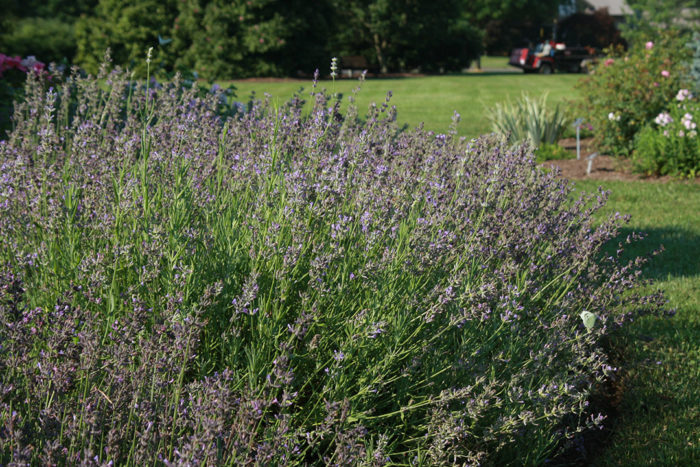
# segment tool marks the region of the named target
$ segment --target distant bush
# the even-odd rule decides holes
[[[54,18],[24,18],[13,21],[10,28],[0,35],[0,50],[9,55],[34,56],[45,63],[71,63],[76,51],[76,42],[73,24]]]
[[[539,146],[535,151],[536,162],[540,163],[552,160],[559,160],[575,158],[574,154],[568,151],[563,147],[557,144],[545,143]]]
[[[662,112],[637,135],[635,142],[635,151],[633,155],[633,160],[637,170],[650,174],[682,176],[694,177],[700,174],[700,139],[698,135],[698,124],[700,120],[700,106],[697,100],[688,89],[682,89],[678,93],[673,103],[667,111]]]
[[[572,184],[535,168],[532,153],[487,139],[469,141],[419,130],[398,132],[390,103],[372,106],[364,120],[353,106],[341,114],[340,103],[314,88],[312,111],[305,115],[301,94],[282,106],[260,101],[226,119],[219,116],[220,90],[199,98],[194,88],[184,91],[178,79],[160,86],[132,84],[126,72],[104,68],[96,79],[73,74],[64,84],[47,90],[30,74],[14,131],[0,150],[0,463],[145,465],[420,464],[542,464],[586,428],[599,426],[604,416],[588,409],[589,395],[614,372],[602,346],[614,330],[634,316],[659,309],[660,296],[645,297],[635,290],[642,260],[623,261],[621,254],[601,255],[601,247],[617,235],[620,215],[600,223],[591,216],[605,201],[605,193],[571,201]]]
[[[690,82],[695,93],[700,93],[700,33],[696,32],[692,37],[692,39],[686,44],[691,52],[688,65]]]
[[[600,61],[594,72],[583,80],[580,86],[582,96],[581,105],[583,116],[594,128],[596,142],[602,150],[613,155],[630,156],[634,146],[635,135],[670,103],[678,90],[685,87],[684,83],[687,77],[685,70],[685,62],[689,51],[679,37],[673,33],[661,34],[657,40],[648,42],[627,52],[620,48],[614,48],[608,51],[608,58]]]
[[[490,121],[494,132],[508,139],[511,143],[520,144],[526,141],[537,148],[542,144],[555,144],[571,121],[565,110],[558,104],[553,108],[547,107],[547,94],[543,94],[539,99],[530,96],[524,93],[521,98],[513,103],[509,101],[505,103],[497,103],[494,107],[487,110],[487,117]]]

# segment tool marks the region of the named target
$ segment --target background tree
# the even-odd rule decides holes
[[[558,38],[570,46],[586,46],[595,47],[601,49],[618,44],[625,45],[625,41],[616,25],[613,17],[608,13],[607,9],[598,9],[593,14],[581,13],[576,13],[568,16],[557,24]]]
[[[313,3],[301,0],[213,1],[186,0],[178,5],[179,12],[173,23],[173,47],[167,49],[176,68],[195,70],[205,77],[246,77],[250,76],[312,74],[316,67],[330,59],[327,44],[331,26],[328,19],[332,17],[331,4],[323,0]]]
[[[654,38],[660,31],[673,29],[689,37],[691,32],[700,30],[698,22],[700,18],[700,6],[697,0],[627,0],[627,4],[632,11],[624,23],[620,25],[624,38],[632,44],[638,44]]]
[[[376,64],[381,72],[395,71],[419,68],[427,71],[454,70],[468,66],[470,60],[476,58],[481,52],[479,32],[463,19],[460,0],[407,1],[403,0],[334,0],[337,27],[333,39],[333,51],[340,55],[363,55],[372,64]]]
[[[513,45],[523,45],[529,41],[539,40],[541,35],[544,35],[543,39],[549,38],[554,20],[557,16],[560,0],[505,0],[501,1],[487,0],[461,0],[461,10],[464,18],[471,24],[484,32],[484,48],[488,54],[508,53]]]
[[[90,11],[97,4],[97,0],[48,0],[44,1],[36,0],[0,0],[0,52],[10,55],[19,55],[23,56],[34,55],[41,61],[48,63],[65,61],[70,63],[76,52],[76,41],[74,31],[74,25],[80,15]]]
[[[147,48],[159,46],[159,37],[164,38],[169,37],[174,19],[177,13],[176,0],[99,0],[94,15],[81,17],[76,24],[77,53],[74,60],[90,72],[96,71],[102,60],[105,50],[109,48],[115,63],[125,65],[140,73],[145,67],[145,55]],[[157,49],[156,60],[162,61],[163,58]]]

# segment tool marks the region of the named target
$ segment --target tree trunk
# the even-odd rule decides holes
[[[380,67],[380,72],[383,74],[387,73],[388,71],[384,58],[383,53],[383,48],[386,44],[385,41],[380,41],[379,35],[375,32],[373,36],[374,42],[375,50],[379,67]]]

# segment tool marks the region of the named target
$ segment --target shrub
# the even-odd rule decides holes
[[[611,154],[626,157],[630,155],[634,145],[634,137],[643,127],[664,109],[683,85],[685,78],[684,61],[688,51],[676,34],[670,33],[659,36],[658,40],[647,42],[648,46],[633,48],[626,54],[620,47],[608,50],[608,58],[600,61],[593,73],[584,79],[580,85],[582,96],[581,104],[584,118],[594,126],[596,142],[602,150]]]
[[[45,63],[56,62],[54,63],[69,62],[74,58],[76,50],[76,43],[73,24],[56,18],[22,18],[12,22],[10,27],[0,37],[0,49],[11,55],[34,56]]]
[[[24,86],[26,79],[27,72],[46,73],[45,64],[37,60],[34,56],[30,56],[23,59],[18,56],[10,56],[0,53],[0,138],[4,137],[5,133],[11,126],[10,116],[13,114],[13,102],[23,100]]]
[[[574,154],[568,151],[563,147],[557,144],[544,143],[540,145],[535,152],[536,162],[538,163],[545,162],[551,160],[556,160],[569,159],[576,158]]]
[[[218,94],[197,98],[195,89],[183,90],[177,78],[159,88],[134,86],[123,71],[104,69],[96,79],[74,75],[60,87],[43,92],[34,75],[30,76],[26,101],[17,108],[17,127],[0,148],[0,458],[2,463],[229,464],[541,463],[580,431],[600,424],[603,415],[587,410],[589,394],[615,372],[606,359],[602,341],[630,317],[659,308],[660,296],[645,297],[633,290],[642,260],[623,262],[620,255],[599,255],[602,246],[617,234],[618,214],[594,228],[592,213],[604,203],[605,193],[570,201],[571,184],[534,166],[532,153],[522,148],[512,150],[489,138],[469,141],[421,130],[398,132],[390,103],[372,106],[363,121],[352,106],[342,115],[339,102],[314,88],[312,113],[303,115],[301,95],[282,106],[256,101],[243,113],[224,120],[217,115]]]
[[[692,39],[686,44],[691,52],[688,65],[690,81],[695,92],[700,92],[700,33],[696,32],[692,37]]]
[[[698,141],[698,135],[697,124],[700,119],[700,108],[696,98],[686,89],[682,89],[678,93],[675,101],[668,112],[662,112],[637,135],[633,160],[637,170],[650,174],[696,177],[700,173],[700,145]]]
[[[522,97],[514,103],[499,103],[487,111],[487,118],[491,121],[494,132],[506,138],[512,143],[521,144],[526,141],[538,148],[541,144],[554,144],[559,139],[570,120],[563,108],[558,104],[552,109],[547,107],[547,94],[545,93],[538,99],[523,93]]]

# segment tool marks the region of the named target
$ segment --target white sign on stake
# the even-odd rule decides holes
[[[580,118],[578,118],[574,121],[574,125],[576,129],[576,148],[577,160],[580,160],[580,129],[584,119]]]
[[[595,152],[587,156],[588,165],[587,163],[587,176],[591,174],[593,161],[598,155],[598,152]]]

